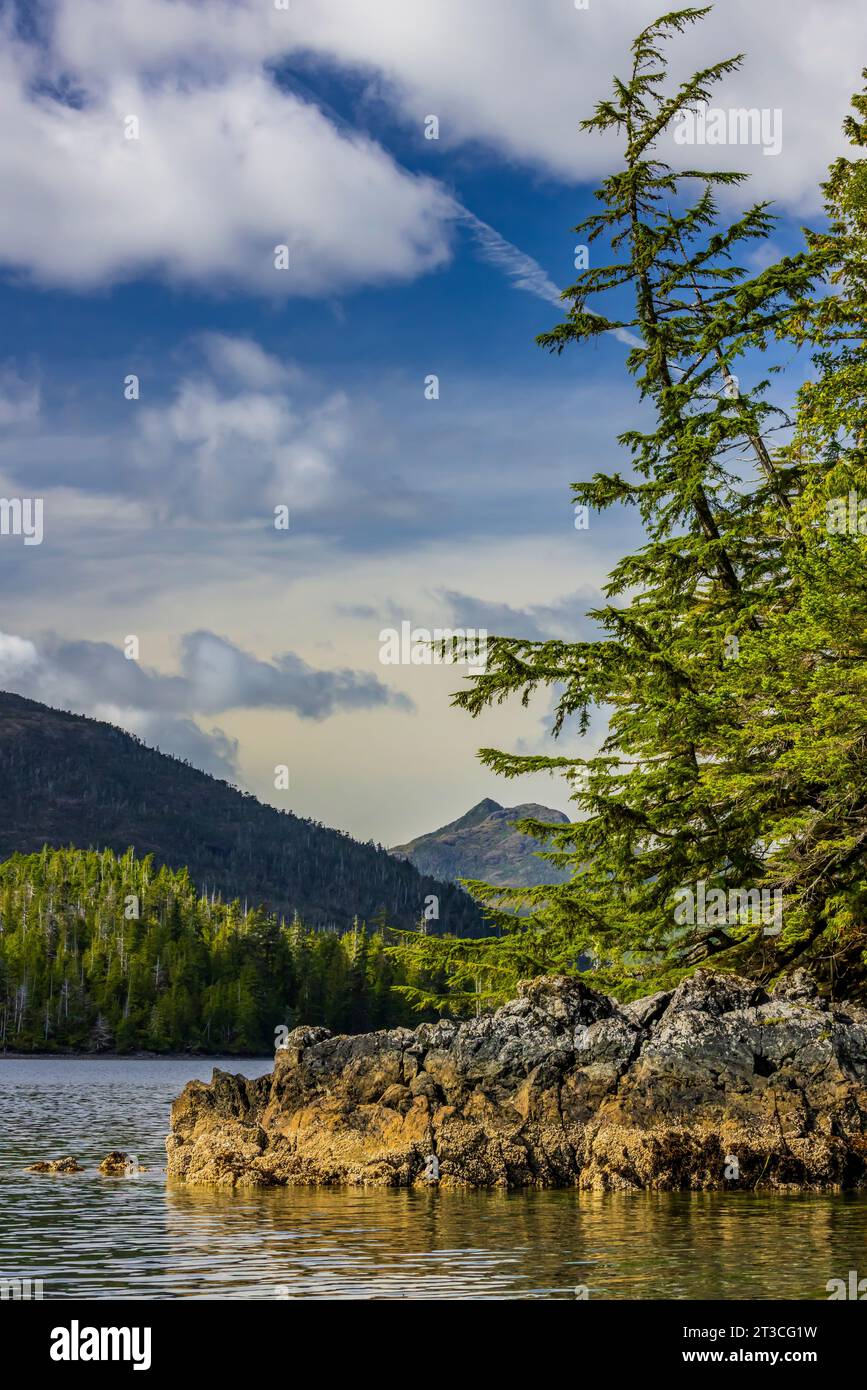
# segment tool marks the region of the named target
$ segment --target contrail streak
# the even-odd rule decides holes
[[[504,238],[500,233],[459,204],[456,205],[457,220],[466,225],[474,237],[482,257],[509,278],[515,286],[562,310],[564,306],[561,292],[537,261]],[[643,347],[642,341],[624,327],[607,330],[619,341],[631,347]]]

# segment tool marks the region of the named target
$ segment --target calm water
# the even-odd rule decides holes
[[[194,1075],[208,1081],[213,1065],[255,1076],[270,1069],[270,1061],[86,1061],[0,1060],[0,1276],[42,1278],[45,1298],[575,1298],[576,1286],[587,1285],[591,1298],[827,1298],[825,1283],[854,1269],[867,1276],[867,1199],[840,1197],[758,1197],[745,1194],[578,1195],[572,1191],[506,1195],[392,1191],[268,1190],[242,1194],[166,1186],[164,1142],[171,1100]],[[105,1179],[91,1170],[114,1147],[134,1152],[151,1170],[134,1178]],[[72,1153],[89,1171],[67,1178],[22,1172],[26,1163]]]

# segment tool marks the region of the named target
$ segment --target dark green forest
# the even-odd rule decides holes
[[[0,1051],[136,1051],[270,1054],[274,1049],[276,1028],[321,1023],[338,1032],[359,1032],[418,1021],[418,1016],[392,986],[414,982],[388,952],[390,929],[383,916],[342,933],[309,928],[297,916],[290,920],[199,892],[187,871],[156,866],[151,856],[47,848],[37,855],[14,855],[0,866]]]

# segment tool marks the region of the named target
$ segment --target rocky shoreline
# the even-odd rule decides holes
[[[622,1005],[572,977],[542,977],[520,984],[518,997],[490,1016],[356,1036],[332,1036],[323,1028],[298,1028],[275,1058],[273,1073],[253,1080],[216,1070],[210,1085],[192,1080],[174,1103],[167,1146],[169,1178],[192,1184],[230,1186],[353,1184],[359,1185],[523,1188],[573,1186],[590,1190],[822,1190],[867,1188],[867,1008],[824,1001],[801,971],[772,990],[729,976],[700,971],[673,990]]]

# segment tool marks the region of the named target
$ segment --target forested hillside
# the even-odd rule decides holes
[[[185,869],[174,871],[128,853],[46,850],[34,856],[14,856],[0,867],[0,1050],[132,1050],[270,1053],[274,1048],[276,1027],[323,1023],[336,1031],[367,1031],[419,1019],[391,987],[408,979],[386,952],[388,929],[384,922],[361,924],[349,932],[315,931],[297,918],[290,922],[198,893]]]
[[[393,858],[382,848],[259,802],[256,798],[154,749],[112,725],[56,710],[13,694],[0,692],[0,860],[14,853],[36,853],[44,846],[111,849],[121,855],[132,845],[140,856],[152,853],[157,863],[188,869],[195,886],[290,915],[297,911],[309,925],[349,929],[356,914],[370,921],[383,911],[394,925],[413,927],[420,918],[428,895],[437,896],[439,917],[431,920],[431,930],[474,936],[486,931],[479,908],[462,889],[420,875],[410,863]]]

